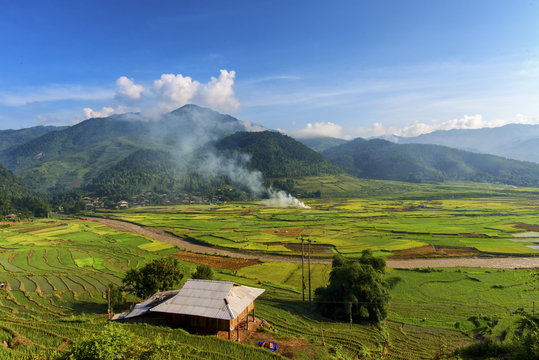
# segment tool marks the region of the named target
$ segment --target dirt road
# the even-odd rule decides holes
[[[172,244],[187,251],[199,253],[226,256],[247,259],[256,259],[268,261],[297,262],[301,262],[301,258],[289,256],[282,256],[240,251],[228,250],[195,244],[156,228],[144,227],[130,223],[117,220],[87,217],[86,219],[100,222],[110,227],[121,231],[135,233],[160,241]],[[388,267],[395,268],[449,267],[474,267],[506,269],[525,268],[539,268],[539,257],[497,257],[495,258],[453,258],[421,259],[399,260],[387,260]],[[315,259],[311,258],[311,263],[330,263],[332,259]]]

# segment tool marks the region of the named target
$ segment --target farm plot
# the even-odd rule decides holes
[[[177,251],[167,244],[156,243],[145,238],[104,228],[102,224],[89,221],[43,220],[2,229],[2,241],[5,251],[0,254],[0,280],[7,284],[0,292],[0,345],[0,359],[48,358],[53,354],[79,339],[101,332],[106,322],[106,302],[105,289],[112,283],[119,284],[128,267],[139,267],[156,258]],[[129,333],[143,341],[150,335],[186,344],[184,357],[196,359],[202,358],[225,359],[242,354],[251,354],[253,358],[262,359],[277,358],[272,354],[254,347],[248,347],[214,338],[192,336],[180,330],[132,325],[125,325]],[[188,274],[192,271],[193,265],[182,263],[184,273]],[[18,241],[23,236],[25,241]],[[214,348],[207,347],[211,343]]]
[[[539,192],[533,189],[523,189],[513,190],[502,187],[469,185],[426,185],[422,192],[399,193],[393,196],[360,199],[314,200],[308,202],[312,209],[271,208],[257,203],[234,203],[217,206],[207,205],[141,208],[101,212],[108,216],[146,226],[162,228],[181,237],[219,247],[287,255],[298,255],[297,245],[299,236],[308,238],[316,245],[330,247],[332,252],[338,252],[347,256],[356,256],[366,248],[389,256],[396,252],[433,245],[442,248],[446,247],[473,249],[478,252],[490,255],[539,255],[533,239],[514,241],[514,235],[523,232],[539,223],[537,204]],[[331,253],[314,253],[315,257],[330,257]],[[153,245],[144,245],[150,250]]]

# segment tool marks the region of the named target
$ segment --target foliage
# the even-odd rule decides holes
[[[196,270],[193,274],[192,272],[192,278],[195,279],[212,280],[214,276],[214,274],[212,268],[208,266],[204,265],[197,265]]]
[[[381,258],[375,258],[369,250],[365,250],[358,262],[352,262],[339,255],[334,255],[328,286],[316,289],[315,293],[318,308],[323,315],[340,320],[347,320],[351,316],[354,321],[366,321],[372,323],[380,323],[387,315],[386,306],[390,298],[389,291],[394,282],[389,282],[384,278],[385,268],[385,261]]]
[[[111,309],[113,312],[119,310],[125,303],[125,298],[124,296],[122,287],[114,284],[110,284],[109,287],[110,297],[110,301]]]
[[[251,169],[260,171],[267,178],[292,178],[306,176],[313,176],[325,174],[337,174],[343,172],[327,161],[323,156],[292,138],[286,135],[273,131],[264,131],[262,132],[238,132],[220,140],[216,144],[216,148],[226,154],[237,152],[245,153],[251,156],[249,167]]]
[[[90,183],[83,187],[83,191],[101,197],[106,196],[113,200],[117,201],[130,198],[131,196],[149,191],[160,193],[167,193],[175,190],[177,186],[175,178],[176,169],[177,167],[172,158],[172,154],[162,151],[141,149],[128,156],[111,167],[103,171],[93,178]]]
[[[516,346],[517,359],[527,359],[525,360],[539,359],[539,316],[533,315],[525,312],[521,312],[521,317],[517,323],[517,329],[519,333],[515,342]]]
[[[172,289],[179,284],[183,276],[179,267],[178,268],[179,263],[176,259],[164,258],[160,258],[149,263],[140,269],[132,269],[128,270],[123,280],[123,284],[125,289],[134,293],[139,297],[144,298],[150,296],[156,292],[168,290]]]
[[[0,217],[13,213],[18,215],[23,218],[35,216],[36,217],[47,217],[50,215],[51,209],[50,205],[43,199],[29,191],[27,187],[19,181],[17,177],[0,163]]]
[[[437,145],[421,144],[397,144],[381,139],[366,140],[360,138],[327,150],[321,153],[330,161],[352,175],[363,178],[394,180],[412,182],[438,182],[459,180],[481,182],[497,182],[521,186],[539,187],[539,165],[534,163],[507,159],[496,156],[468,152]]]
[[[130,337],[123,328],[109,322],[102,332],[76,343],[70,350],[60,354],[53,360],[121,360],[129,358],[129,354],[132,350],[133,345]]]
[[[455,353],[466,357],[483,358],[498,358],[522,360],[534,360],[539,359],[539,317],[520,311],[520,317],[517,322],[516,332],[513,340],[502,343],[496,339],[489,337],[483,340],[475,342],[463,348],[457,350]]]

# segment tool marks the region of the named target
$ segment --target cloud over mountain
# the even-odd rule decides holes
[[[189,76],[181,74],[162,74],[159,79],[154,80],[152,85],[147,87],[140,84],[136,84],[134,79],[122,76],[116,80],[116,90],[114,98],[110,100],[113,106],[105,106],[100,110],[94,110],[88,106],[82,110],[85,118],[108,116],[117,113],[140,110],[150,113],[163,113],[180,107],[189,103],[196,103],[200,105],[208,106],[219,111],[230,113],[234,113],[240,108],[240,102],[236,97],[233,89],[236,73],[232,71],[221,69],[219,77],[212,77],[208,83],[203,84]],[[124,104],[130,107],[117,105]]]

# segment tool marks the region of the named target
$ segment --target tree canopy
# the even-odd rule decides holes
[[[317,288],[315,293],[318,309],[323,315],[334,319],[345,320],[350,319],[350,309],[353,321],[357,322],[364,321],[372,323],[377,323],[383,320],[387,315],[386,306],[390,298],[390,289],[399,281],[395,278],[385,279],[385,259],[372,256],[371,250],[365,250],[357,263],[346,259],[341,255],[335,255],[333,260],[328,287]]]
[[[134,269],[128,270],[123,280],[123,284],[126,290],[134,292],[139,297],[148,297],[156,292],[168,290],[172,289],[179,284],[183,276],[179,267],[178,266],[179,262],[175,259],[165,258],[160,258],[149,263],[140,269]]]
[[[192,278],[195,279],[212,280],[214,275],[212,270],[211,267],[204,265],[197,265],[196,270],[193,274],[192,272]]]

